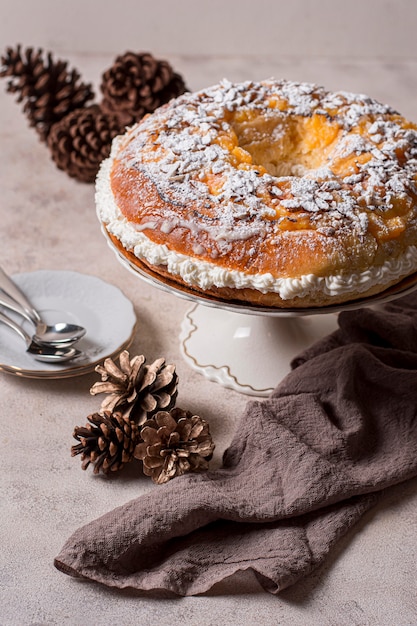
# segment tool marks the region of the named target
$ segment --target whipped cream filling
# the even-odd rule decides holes
[[[138,259],[143,259],[153,265],[164,265],[169,273],[179,277],[190,286],[206,290],[212,287],[228,287],[238,289],[248,288],[255,289],[263,293],[277,293],[284,300],[320,293],[330,296],[364,293],[376,285],[393,283],[417,270],[417,246],[411,246],[399,257],[385,261],[383,265],[370,268],[362,272],[345,273],[326,276],[319,276],[308,274],[295,278],[278,278],[269,273],[261,274],[249,274],[241,271],[222,268],[215,264],[172,251],[166,245],[153,243],[148,237],[125,218],[115,202],[110,183],[110,172],[113,160],[113,155],[102,162],[96,184],[96,200],[97,214],[100,221],[105,224],[107,231],[118,239],[126,249],[133,252]],[[113,147],[115,151],[118,142],[116,141]]]

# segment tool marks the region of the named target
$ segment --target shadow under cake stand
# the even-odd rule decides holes
[[[189,365],[208,379],[241,393],[253,396],[267,397],[290,370],[290,365],[293,358],[312,344],[337,328],[337,316],[339,312],[371,306],[376,306],[406,295],[417,287],[417,272],[394,286],[377,295],[341,304],[317,308],[287,309],[252,306],[243,303],[226,301],[195,293],[191,289],[181,288],[176,284],[159,280],[158,276],[147,269],[139,267],[121,254],[108,238],[108,243],[123,266],[149,284],[193,303],[183,319],[179,338],[182,355]]]

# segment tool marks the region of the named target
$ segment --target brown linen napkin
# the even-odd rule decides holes
[[[190,474],[177,478],[126,504],[79,529],[71,536],[55,560],[55,566],[68,574],[93,580],[114,587],[192,595],[207,591],[216,583],[240,570],[252,570],[265,590],[275,593],[292,584],[321,564],[333,546],[376,501],[381,490],[417,475],[417,295],[411,295],[378,311],[370,309],[340,313],[338,330],[303,353],[293,363],[294,370],[282,381],[268,400],[249,402],[234,440],[225,454],[222,468],[202,474]]]

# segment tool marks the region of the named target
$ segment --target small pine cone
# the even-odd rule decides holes
[[[152,364],[146,366],[146,374],[138,391],[138,395],[132,415],[133,419],[140,425],[159,411],[170,411],[175,405],[178,393],[178,376],[176,372],[174,364],[165,364],[165,359],[161,358],[155,360]]]
[[[157,60],[149,53],[140,53],[126,52],[125,54],[116,58],[114,63],[102,76],[101,90],[103,94],[103,99],[101,105],[104,111],[118,115],[125,126],[140,120],[145,114],[153,112],[157,108],[172,99],[186,92],[186,86],[181,76],[174,72],[170,64],[164,60]]]
[[[94,369],[101,375],[102,382],[96,382],[90,390],[91,395],[102,393],[110,394],[103,401],[101,407],[102,412],[108,410],[112,411],[116,409],[140,425],[159,410],[170,410],[175,404],[177,393],[178,377],[173,364],[166,364],[163,358],[157,359],[151,365],[146,365],[144,356],[136,356],[130,359],[129,353],[125,349],[119,356],[119,368],[110,357],[106,359],[103,366],[99,365]]]
[[[71,456],[81,455],[82,467],[85,471],[91,462],[94,467],[94,474],[101,472],[106,474],[118,470],[133,459],[133,453],[140,437],[137,425],[119,413],[106,412],[102,414],[94,413],[87,418],[90,423],[83,427],[75,427],[73,435],[80,443],[71,447]]]
[[[143,470],[146,475],[150,476],[155,483],[162,484],[177,476],[190,472],[203,471],[208,469],[208,462],[212,457],[214,446],[207,422],[198,416],[178,408],[174,408],[169,412],[163,411],[159,412],[142,426],[141,433],[142,442],[137,445],[134,453],[135,457],[143,461]]]
[[[94,182],[101,162],[110,154],[112,139],[123,130],[115,116],[105,115],[96,104],[82,109],[77,109],[52,126],[47,141],[53,159],[58,168],[62,170],[72,177],[84,182]]]
[[[41,49],[26,48],[23,52],[19,44],[16,48],[7,48],[5,53],[1,58],[0,77],[8,77],[7,88],[8,93],[18,93],[17,102],[24,102],[23,110],[29,120],[29,124],[37,130],[41,140],[46,141],[52,126],[72,111],[85,106],[94,96],[91,85],[79,81],[80,75],[75,69],[69,70],[67,62],[60,60],[54,61],[50,52],[45,59]]]

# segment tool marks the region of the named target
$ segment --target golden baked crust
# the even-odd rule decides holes
[[[161,278],[219,299],[243,301],[259,305],[285,307],[323,306],[378,293],[417,270],[417,222],[416,218],[417,128],[386,106],[364,96],[328,92],[313,85],[272,81],[234,85],[225,81],[218,86],[173,100],[115,140],[111,156],[99,173],[97,188],[97,213],[121,252],[132,262]]]

